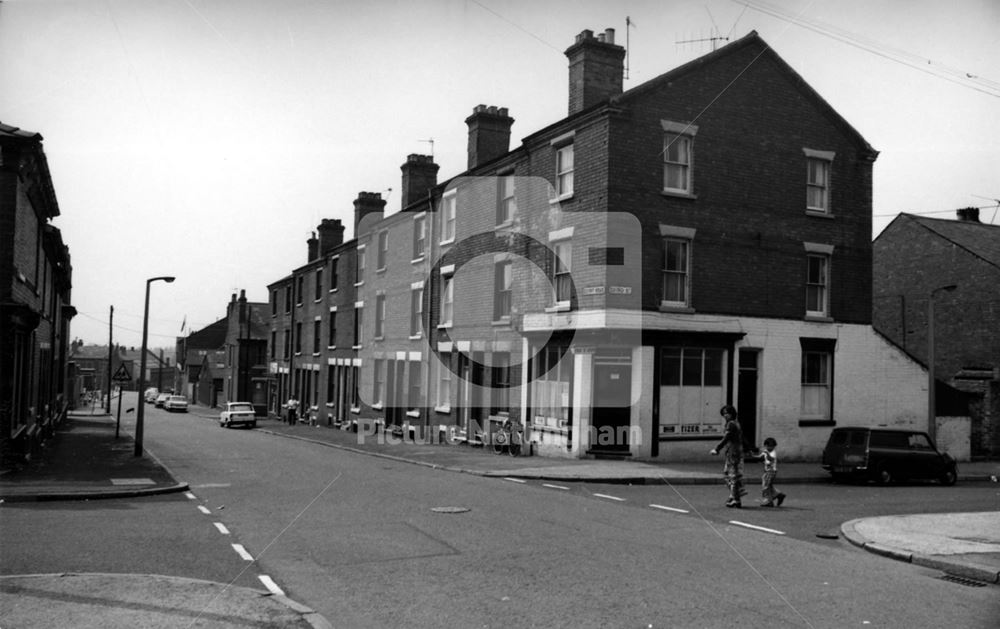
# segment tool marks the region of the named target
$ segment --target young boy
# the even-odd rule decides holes
[[[762,494],[761,507],[768,507],[781,506],[786,496],[775,489],[773,485],[774,480],[777,474],[777,463],[776,440],[770,437],[764,440],[764,451],[758,456],[764,461],[764,472],[762,476]]]

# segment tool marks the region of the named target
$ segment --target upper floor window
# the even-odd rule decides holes
[[[440,242],[443,244],[454,241],[456,234],[457,195],[455,189],[442,196],[441,209],[441,237]]]
[[[304,283],[304,276],[299,275],[296,279],[296,305],[302,305],[303,301]]]
[[[515,185],[515,177],[512,175],[503,175],[499,179],[498,203],[496,221],[497,225],[502,225],[512,221],[516,210]]]
[[[297,355],[301,354],[302,350],[302,322],[296,322],[294,330],[294,340],[295,354]]]
[[[824,254],[807,254],[806,311],[808,315],[828,316],[828,275],[829,257]]]
[[[666,305],[683,306],[689,306],[689,284],[690,241],[686,239],[673,237],[665,237],[663,243],[663,294],[662,299]]]
[[[454,276],[451,274],[442,274],[441,280],[440,315],[439,327],[450,327],[453,322],[454,298]]]
[[[374,335],[376,339],[384,338],[385,334],[386,295],[381,293],[376,296],[375,311],[375,328]]]
[[[331,308],[329,315],[328,326],[328,348],[336,348],[337,321],[337,312],[335,308]]]
[[[357,302],[355,306],[355,313],[353,331],[353,341],[354,339],[353,347],[356,349],[361,347],[363,342],[363,327],[362,323],[363,313],[363,302]]]
[[[364,278],[366,262],[366,250],[363,245],[359,245],[357,249],[357,259],[356,278],[355,283],[356,285],[364,283]]]
[[[494,272],[494,309],[493,318],[495,322],[511,316],[512,296],[512,263],[509,259],[495,263]]]
[[[291,284],[285,286],[285,312],[286,314],[291,311],[292,301],[292,288]]]
[[[806,210],[814,212],[827,214],[831,213],[830,202],[830,177],[831,165],[836,153],[828,151],[822,151],[810,149],[803,149],[806,156],[807,172],[807,182],[806,187],[807,195]]]
[[[421,259],[425,256],[426,248],[426,216],[422,214],[414,217],[413,230],[413,244],[412,259],[417,260]]]
[[[335,257],[331,259],[330,268],[330,290],[334,291],[338,289],[338,265],[339,257]]]
[[[271,290],[271,310],[272,316],[276,316],[277,312],[277,307],[278,295],[277,290]]]
[[[313,354],[317,356],[320,352],[321,344],[321,335],[322,323],[320,318],[316,318],[313,323]]]
[[[571,297],[572,285],[572,243],[569,239],[552,243],[553,258],[552,262],[553,276],[554,299],[557,305],[569,305]]]
[[[323,284],[323,269],[319,268],[316,272],[315,277],[315,282],[314,299],[318,301],[322,298]]]
[[[572,196],[574,192],[574,144],[571,142],[556,149],[556,194],[558,199],[566,198]]]
[[[388,231],[381,231],[378,235],[378,244],[376,266],[376,271],[385,270],[387,261],[388,239],[389,234]]]
[[[664,192],[686,195],[693,195],[693,142],[698,129],[696,125],[680,122],[661,120],[661,124],[664,131],[663,148],[663,188]]]
[[[410,329],[410,336],[415,337],[420,336],[422,327],[423,293],[423,285],[421,284],[411,287]]]

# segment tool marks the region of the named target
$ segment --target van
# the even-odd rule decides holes
[[[953,485],[957,479],[957,463],[951,456],[938,450],[927,433],[910,430],[855,427],[842,427],[832,431],[823,453],[822,466],[836,480],[858,479],[863,480],[873,480],[881,484],[910,479],[937,480],[945,485]]]

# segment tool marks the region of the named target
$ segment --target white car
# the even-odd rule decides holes
[[[154,402],[154,406],[158,408],[163,408],[167,399],[171,394],[164,392],[156,395]]]
[[[227,428],[239,424],[248,425],[253,429],[256,425],[256,414],[253,405],[248,402],[227,402],[225,408],[220,414],[220,427]]]
[[[155,403],[156,399],[159,394],[159,390],[153,386],[152,388],[148,388],[145,392],[144,397],[146,403]]]
[[[188,408],[188,403],[185,397],[181,395],[171,395],[166,398],[163,404],[164,409],[170,412],[176,411],[181,412],[187,412]]]

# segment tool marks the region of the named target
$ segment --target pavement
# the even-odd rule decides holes
[[[269,591],[159,575],[68,574],[0,575],[0,625],[7,626],[150,627],[249,627],[326,628],[332,625],[312,609]],[[642,484],[722,484],[720,460],[688,463],[667,463],[649,460],[605,460],[496,455],[484,448],[452,443],[422,443],[382,434],[370,436],[339,429],[261,419],[256,430],[280,437],[306,440],[331,447],[452,472],[504,478]],[[117,431],[113,416],[72,411],[39,456],[19,468],[0,471],[0,507],[9,502],[84,500],[131,498],[189,490],[150,451],[136,458],[132,435]],[[849,542],[869,552],[946,572],[954,576],[1000,585],[1000,511],[990,512],[898,515],[858,519],[843,523],[840,531]],[[831,478],[815,463],[781,462],[782,484],[829,483]],[[1000,461],[959,463],[959,483],[998,482]],[[208,421],[217,421],[217,410],[192,405],[189,412]]]

